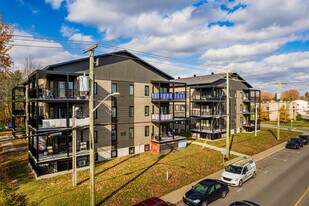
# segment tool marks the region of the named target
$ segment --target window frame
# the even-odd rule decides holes
[[[134,139],[134,131],[134,127],[129,127],[129,139]],[[132,130],[133,132],[131,132]]]
[[[116,106],[112,106],[111,109],[111,117],[113,118],[117,118],[117,107]],[[115,109],[115,116],[113,116],[113,109]]]
[[[149,111],[150,109],[148,105],[147,104],[144,108],[144,114],[145,116],[149,116],[150,115],[150,111]],[[148,112],[146,112],[147,110]]]
[[[116,83],[112,83],[111,86],[111,94],[114,94],[112,93],[118,92],[118,87]],[[113,91],[113,86],[115,86],[116,90],[117,91]]]
[[[145,137],[149,137],[150,133],[150,127],[149,126],[145,126],[144,131],[144,133]]]
[[[149,86],[147,85],[145,85],[144,90],[144,94],[145,96],[149,96],[150,92]],[[147,88],[147,89],[146,90],[146,88]],[[146,93],[146,91],[147,91],[147,92]]]
[[[129,84],[129,96],[134,96],[134,84]],[[131,89],[132,87],[132,91]],[[132,93],[131,94],[131,92],[132,92]]]
[[[129,106],[129,117],[134,117],[134,106]],[[132,111],[131,110],[132,110]],[[133,112],[132,112],[133,111]]]

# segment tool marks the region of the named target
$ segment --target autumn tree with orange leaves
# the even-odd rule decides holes
[[[11,42],[12,42],[13,30],[8,24],[3,23],[2,18],[0,15],[0,70],[8,70],[13,63],[9,54],[8,53],[12,46],[8,44]]]
[[[271,102],[269,101],[273,100],[274,97],[272,93],[263,91],[261,93],[261,101],[264,102]]]
[[[300,94],[297,90],[293,89],[289,89],[291,90],[284,91],[282,94],[281,99],[285,101],[292,101],[296,100],[300,98]]]

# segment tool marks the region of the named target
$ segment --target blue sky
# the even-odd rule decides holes
[[[291,82],[285,89],[296,88],[303,93],[308,90],[308,84],[293,84],[297,82],[308,82],[309,76],[309,5],[306,0],[261,0],[257,1],[217,0],[200,1],[180,0],[143,0],[131,0],[129,4],[121,0],[110,1],[106,0],[36,0],[0,0],[0,12],[4,22],[10,23],[15,29],[15,46],[10,52],[14,62],[14,69],[21,69],[25,56],[30,55],[42,66],[82,57],[81,50],[93,42],[100,43],[96,54],[114,51],[121,48],[154,54],[152,56],[135,53],[140,57],[175,77],[208,74],[212,72],[236,71],[255,87],[264,90],[275,91],[274,82],[278,81]],[[163,59],[155,55],[167,57]],[[109,46],[118,46],[119,48]]]

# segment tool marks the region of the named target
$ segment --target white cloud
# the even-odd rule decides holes
[[[73,34],[69,39],[69,40],[78,41],[90,41],[95,42],[95,41],[92,36],[88,35],[84,35],[80,33],[75,33],[77,34]]]
[[[73,54],[65,50],[61,44],[50,40],[44,39],[37,39],[33,38],[31,34],[25,32],[17,29],[15,29],[14,32],[15,35],[29,36],[29,38],[21,38],[29,41],[16,40],[11,44],[22,45],[31,45],[29,46],[13,46],[9,53],[14,63],[13,68],[16,69],[23,69],[23,64],[25,57],[30,55],[34,57],[34,59],[38,64],[42,65],[42,68],[50,64],[58,63],[64,61],[80,58],[80,55]],[[58,47],[56,48],[45,48],[47,47]]]
[[[52,7],[53,9],[58,10],[61,6],[61,5],[64,0],[45,0],[45,3],[49,3]]]
[[[71,36],[75,33],[79,32],[79,30],[73,27],[65,26],[67,25],[62,24],[61,29],[60,27],[60,31],[62,35],[62,36],[66,37],[70,37]]]

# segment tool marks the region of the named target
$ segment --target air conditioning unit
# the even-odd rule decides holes
[[[82,167],[82,166],[86,166],[86,160],[80,160],[79,162],[79,166]]]

